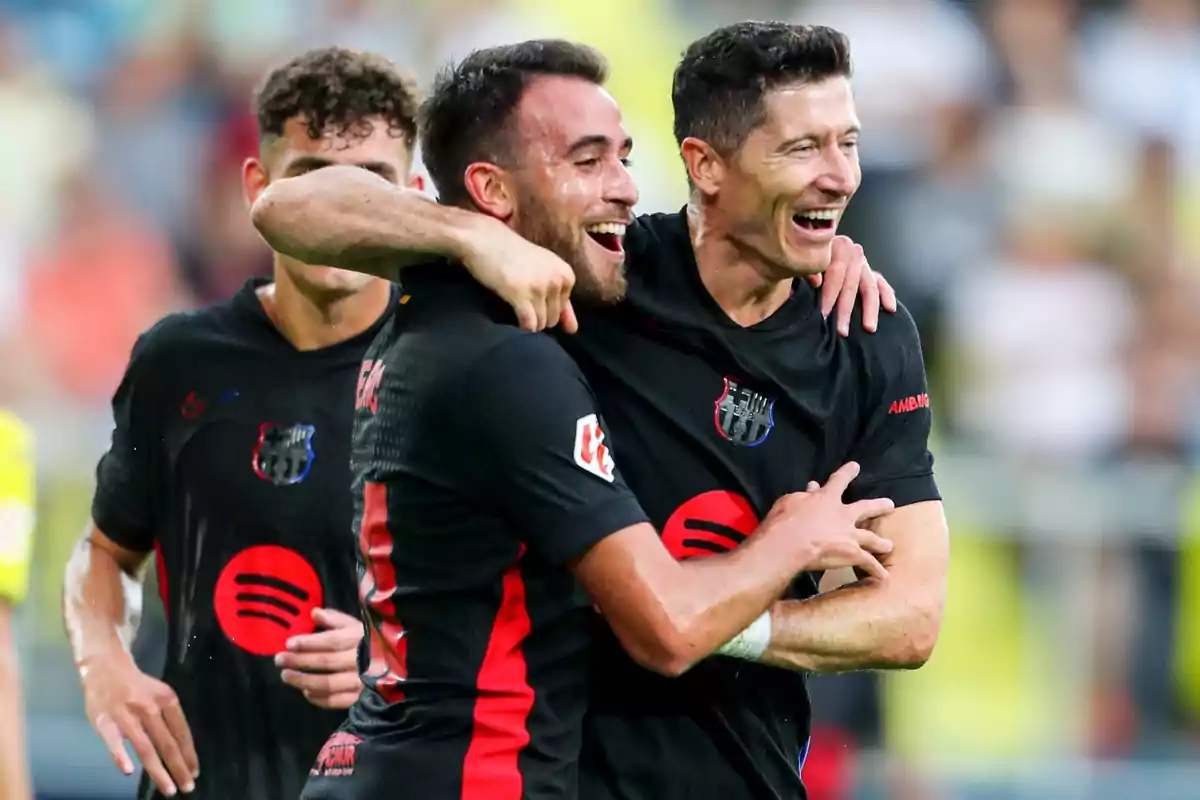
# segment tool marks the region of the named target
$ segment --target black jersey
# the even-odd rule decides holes
[[[562,338],[596,391],[610,433],[621,447],[623,474],[676,558],[701,557],[731,550],[749,535],[777,498],[826,477],[845,461],[859,460],[863,470],[849,491],[853,498],[890,497],[899,506],[939,498],[927,444],[931,419],[919,338],[907,311],[882,317],[877,334],[865,334],[857,324],[845,340],[820,315],[816,293],[799,281],[789,302],[762,323],[745,329],[730,320],[704,288],[696,266],[684,214],[642,216],[628,231],[629,293],[626,301],[611,309],[581,313],[579,334]],[[724,657],[708,658],[678,679],[666,679],[636,665],[597,617],[598,643],[581,771],[583,800],[716,800],[806,797],[798,772],[809,737],[810,709],[802,674]],[[808,597],[817,591],[816,576],[803,575],[791,586],[792,597]]]
[[[298,690],[283,684],[273,659],[291,636],[313,632],[312,610],[323,606],[358,613],[349,469],[352,410],[361,358],[383,322],[351,340],[320,350],[299,352],[273,327],[254,291],[263,281],[250,281],[229,303],[167,317],[140,337],[113,403],[116,426],[111,447],[99,462],[93,516],[98,528],[123,547],[158,554],[159,584],[169,627],[164,679],[177,693],[194,738],[201,771],[193,798],[295,800],[318,751],[345,714],[313,707]],[[143,774],[139,797],[160,796]]]
[[[570,800],[576,794],[578,757],[588,684],[592,606],[566,565],[608,535],[647,519],[616,468],[593,395],[578,368],[551,336],[519,331],[510,310],[469,278],[460,267],[439,263],[405,271],[405,302],[372,346],[362,371],[367,377],[357,405],[354,439],[354,497],[362,563],[361,594],[370,632],[359,661],[368,689],[315,764],[303,797],[348,800],[406,797],[426,800]]]

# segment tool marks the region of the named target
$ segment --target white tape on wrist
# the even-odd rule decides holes
[[[754,620],[747,628],[727,642],[715,651],[718,654],[750,661],[757,661],[770,645],[772,628],[770,613],[768,610]]]

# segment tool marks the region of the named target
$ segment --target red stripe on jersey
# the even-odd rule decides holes
[[[364,486],[364,504],[359,541],[365,569],[360,587],[360,598],[367,611],[370,659],[364,679],[388,702],[397,702],[404,699],[402,685],[407,676],[407,640],[403,626],[397,618],[395,606],[396,576],[392,560],[393,540],[389,524],[386,486],[368,482]]]
[[[462,800],[521,800],[524,783],[517,763],[519,754],[530,741],[527,719],[534,702],[534,692],[527,679],[527,666],[522,645],[531,628],[526,602],[526,590],[518,563],[507,570],[502,579],[503,597],[494,622],[487,649],[478,675],[473,734],[464,762]]]
[[[156,557],[156,574],[158,585],[158,591],[164,612],[164,616],[169,620],[170,613],[168,599],[168,577],[165,562],[160,544],[156,539],[154,545],[154,549]]]

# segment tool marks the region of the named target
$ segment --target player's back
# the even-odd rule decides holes
[[[566,372],[574,380],[574,365],[551,337],[521,332],[511,323],[512,313],[455,266],[443,263],[406,270],[402,307],[366,356],[369,390],[359,396],[354,439],[354,491],[364,577],[360,589],[371,632],[359,660],[368,689],[342,729],[337,741],[354,749],[352,770],[317,763],[305,798],[419,797],[428,800],[496,800],[573,797],[588,670],[590,604],[564,565],[580,546],[572,531],[553,531],[541,542],[507,505],[511,473],[528,465],[520,452],[523,442],[539,438],[521,408],[496,408],[501,381],[552,382]],[[511,431],[479,431],[476,424],[503,425],[511,412]],[[512,452],[497,444],[498,437],[513,442]],[[570,460],[570,440],[562,454]]]
[[[285,649],[289,637],[314,631],[313,609],[324,607],[358,613],[354,542],[348,531],[352,514],[349,463],[351,411],[361,358],[380,323],[360,336],[320,350],[298,351],[276,330],[255,294],[262,281],[251,281],[230,302],[168,317],[141,337],[113,404],[117,423],[112,446],[100,462],[93,515],[98,527],[118,544],[135,551],[154,550],[169,630],[163,680],[176,691],[192,731],[201,769],[194,798],[290,800],[298,795],[314,756],[345,714],[316,707],[283,681],[273,656]],[[140,797],[158,796],[151,783],[143,777]]]

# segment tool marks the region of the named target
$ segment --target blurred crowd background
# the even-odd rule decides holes
[[[238,167],[256,145],[249,95],[266,68],[304,48],[334,43],[384,53],[426,81],[443,60],[481,46],[550,34],[587,41],[610,55],[613,83],[636,139],[642,210],[671,210],[685,200],[685,185],[671,136],[670,74],[683,45],[717,25],[751,17],[831,24],[852,36],[865,180],[845,223],[920,322],[931,372],[940,476],[954,535],[950,603],[939,651],[920,672],[887,676],[853,675],[812,681],[819,727],[807,773],[815,800],[862,798],[1200,798],[1200,169],[1200,4],[1195,0],[977,0],[602,0],[0,0],[0,402],[34,424],[39,443],[40,499],[32,594],[19,619],[36,785],[45,798],[131,797],[131,783],[117,774],[88,726],[59,621],[62,566],[88,515],[93,467],[112,429],[108,402],[137,334],[167,312],[227,298],[247,277],[269,271],[271,258],[247,220]],[[147,600],[141,653],[153,667],[158,604]]]

